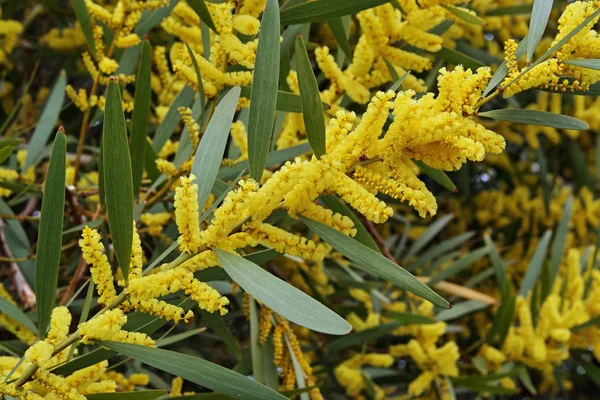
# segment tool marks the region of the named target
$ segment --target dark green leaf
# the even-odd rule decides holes
[[[338,46],[344,53],[348,59],[348,60],[352,61],[352,53],[348,37],[346,28],[341,17],[337,17],[328,20],[327,23],[336,41]]]
[[[328,20],[334,18],[357,13],[363,10],[378,6],[388,2],[390,0],[318,0],[301,4],[285,8],[281,13],[281,24],[286,25],[308,23]]]
[[[532,4],[522,4],[524,5],[510,6],[501,7],[495,8],[485,12],[485,16],[497,16],[526,14],[530,14],[532,9]]]
[[[302,113],[308,139],[315,155],[319,158],[326,153],[326,144],[325,123],[319,88],[301,35],[297,35],[295,42],[295,54],[302,107]]]
[[[300,215],[300,218],[307,226],[335,249],[352,261],[360,268],[366,271],[374,274],[390,282],[403,289],[418,295],[443,308],[449,308],[449,304],[439,295],[403,268],[387,259],[386,257],[364,245],[330,227]]]
[[[256,305],[256,302],[252,296],[249,296],[249,305],[250,333],[252,365],[253,376],[256,382],[263,384],[265,383],[264,374],[264,356],[261,345],[259,342],[259,318]]]
[[[158,390],[144,390],[146,391],[127,392],[109,393],[91,394],[87,394],[85,397],[89,400],[153,400],[158,398],[158,397],[166,395],[168,393],[166,391]]]
[[[0,164],[4,162],[12,153],[14,149],[14,147],[12,146],[7,146],[0,148]]]
[[[179,123],[180,119],[179,110],[178,112],[179,107],[187,107],[191,105],[193,101],[195,93],[193,89],[187,86],[185,86],[174,100],[169,109],[162,122],[157,129],[152,143],[152,148],[158,153],[173,133]]]
[[[417,314],[414,314],[406,312],[399,312],[385,311],[384,309],[383,314],[386,318],[392,319],[396,322],[403,325],[414,324],[431,324],[436,321],[428,317]]]
[[[600,59],[571,59],[569,60],[565,60],[564,63],[567,64],[596,70],[600,70]]]
[[[20,323],[28,329],[35,334],[37,334],[38,330],[31,320],[20,310],[20,308],[14,305],[4,298],[0,296],[0,312],[4,313],[9,317]]]
[[[278,90],[277,95],[276,109],[279,111],[297,113],[302,113],[302,105],[300,96],[290,92]],[[244,86],[241,89],[241,97],[251,98],[252,86]],[[329,109],[329,106],[324,103],[321,103],[324,109]]]
[[[85,38],[90,50],[91,55],[95,58],[96,56],[96,50],[92,26],[89,14],[84,0],[72,0],[71,3],[77,19],[78,20],[82,30]]]
[[[44,194],[42,198],[42,204],[35,265],[37,313],[40,336],[44,337],[49,326],[51,314],[55,303],[61,252],[62,236],[64,217],[66,170],[66,137],[61,126],[55,137],[44,187]]]
[[[585,130],[589,129],[587,123],[576,118],[560,114],[542,111],[526,109],[521,110],[517,109],[502,109],[478,113],[477,116],[489,118],[496,120],[534,125],[547,126],[562,129]]]
[[[520,296],[525,297],[534,286],[541,271],[552,235],[552,230],[547,230],[541,238],[533,255],[531,258],[528,268],[522,281],[519,293]]]
[[[248,132],[249,175],[256,181],[260,182],[266,163],[270,147],[276,109],[279,74],[279,63],[272,60],[279,60],[280,50],[279,42],[280,38],[280,26],[279,5],[277,0],[268,0],[262,19],[252,85],[251,102],[249,111]]]
[[[331,341],[326,346],[326,351],[337,351],[351,346],[362,345],[368,340],[372,340],[390,334],[402,324],[395,322],[378,325],[377,327],[349,334]]]
[[[466,68],[470,68],[474,71],[481,67],[485,67],[485,65],[479,61],[469,56],[454,49],[444,47],[436,53],[440,57],[452,64],[457,65],[462,65]]]
[[[443,7],[450,12],[462,20],[470,24],[477,25],[485,25],[486,21],[482,18],[468,11],[471,11],[462,7],[450,5],[444,5]]]
[[[571,218],[573,204],[574,200],[573,196],[569,196],[563,208],[561,219],[557,228],[556,234],[552,244],[550,266],[550,285],[552,285],[560,267],[565,248],[567,236],[569,231],[569,225]]]
[[[188,0],[187,2],[189,6],[193,9],[203,22],[215,32],[218,32],[215,26],[210,13],[204,1],[205,0]]]
[[[98,343],[103,346],[151,366],[212,390],[217,391],[239,398],[250,400],[286,399],[284,396],[233,371],[199,358],[188,355],[166,350],[125,343],[112,342],[108,341]]]
[[[487,247],[489,251],[490,259],[497,280],[500,287],[504,287],[505,276],[506,274],[503,262],[496,247],[489,234],[490,233],[485,233],[483,237]]]
[[[103,130],[103,147],[102,156],[105,187],[105,198],[109,225],[116,258],[126,280],[127,279],[133,238],[133,182],[128,140],[119,87],[117,81],[113,80],[109,82],[106,98],[105,115]]]
[[[432,240],[437,236],[440,231],[444,229],[454,216],[451,214],[445,216],[438,219],[434,222],[416,239],[408,250],[406,257],[408,259],[415,256]]]
[[[414,161],[424,173],[433,179],[447,189],[456,192],[457,188],[455,185],[445,172],[440,170],[436,169],[430,167],[420,160],[414,160]]]
[[[436,320],[445,322],[457,319],[465,315],[467,315],[480,310],[489,306],[489,304],[479,301],[467,301],[455,304],[454,304],[452,308],[448,310],[444,310],[438,313],[435,317]]]
[[[131,148],[136,150],[131,152],[131,158],[134,198],[137,198],[140,190],[145,160],[145,153],[147,133],[150,113],[151,97],[152,92],[151,85],[151,50],[150,43],[145,39],[142,45],[142,51],[139,68],[136,77],[136,87],[134,101],[134,107],[132,115],[130,144]]]
[[[38,121],[36,127],[28,145],[28,150],[26,159],[22,169],[26,170],[29,166],[35,165],[40,157],[50,135],[54,130],[63,104],[67,79],[64,69],[60,74],[51,91],[44,108]]]
[[[194,159],[191,171],[198,179],[198,199],[199,209],[202,210],[206,201],[210,194],[219,170],[220,164],[224,153],[240,93],[239,87],[233,87],[225,96],[217,106],[214,113],[198,146]]]
[[[248,260],[235,254],[216,249],[217,256],[228,275],[247,292],[270,308],[290,321],[315,331],[331,334],[341,335],[349,332],[351,328],[347,321],[311,297],[280,279]]]
[[[462,257],[449,266],[445,268],[439,273],[431,277],[428,283],[429,285],[433,285],[443,280],[446,280],[454,276],[462,271],[489,253],[489,247],[482,247],[482,248],[475,250],[468,254]]]

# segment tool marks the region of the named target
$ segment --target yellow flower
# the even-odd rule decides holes
[[[44,341],[38,341],[26,351],[24,357],[26,362],[30,363],[34,363],[42,367],[51,359],[54,348],[54,346]]]
[[[180,186],[176,189],[175,198],[175,217],[180,235],[178,241],[181,251],[195,253],[201,245],[200,240],[200,235],[198,203],[198,185],[192,183],[196,178],[193,174],[188,177],[180,177]]]
[[[148,335],[138,332],[128,332],[120,329],[127,322],[127,318],[121,309],[113,309],[95,317],[89,321],[79,325],[79,333],[81,334],[83,343],[89,343],[94,340],[109,340],[137,344],[148,346],[154,346],[154,342]]]
[[[52,312],[51,319],[51,324],[50,329],[46,337],[45,341],[51,345],[55,346],[67,338],[72,317],[68,309],[64,306],[60,306],[54,308]]]
[[[99,296],[98,303],[106,305],[113,301],[116,297],[116,291],[113,280],[112,269],[107,257],[103,252],[104,246],[101,241],[100,236],[97,231],[86,226],[82,233],[82,237],[79,241],[79,245],[81,249],[83,258],[91,267],[92,278],[97,288]]]

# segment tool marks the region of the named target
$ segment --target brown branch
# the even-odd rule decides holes
[[[377,243],[383,254],[391,261],[397,264],[397,261],[388,248],[383,238],[377,229],[372,221],[365,220],[365,224],[369,232],[374,239]]]

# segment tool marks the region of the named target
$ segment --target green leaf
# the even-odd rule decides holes
[[[493,318],[492,325],[486,337],[486,344],[494,344],[500,349],[512,323],[512,322],[516,304],[516,297],[510,281],[506,280],[502,290],[501,304]]]
[[[180,120],[179,107],[187,107],[192,104],[195,94],[194,90],[185,85],[173,102],[162,122],[156,130],[152,145],[153,150],[158,153],[176,129],[177,126]]]
[[[504,286],[505,277],[506,273],[505,271],[504,264],[496,247],[489,233],[485,233],[483,237],[487,247],[489,251],[490,259],[497,280],[500,287]]]
[[[413,160],[423,172],[427,175],[433,179],[445,188],[451,191],[456,192],[457,188],[452,181],[444,171],[436,169],[430,167],[420,160]],[[405,73],[404,77],[407,75]]]
[[[502,121],[552,127],[562,129],[584,130],[588,130],[589,126],[585,122],[573,117],[549,112],[525,109],[502,109],[478,113],[478,116],[492,119]]]
[[[380,253],[381,251],[372,236],[371,236],[362,222],[352,210],[341,199],[334,195],[324,195],[319,198],[327,207],[336,213],[343,215],[351,219],[357,232],[354,238],[357,241]]]
[[[596,70],[600,70],[600,59],[572,59],[568,60],[563,61],[565,64],[574,65],[580,67],[592,69]]]
[[[359,268],[376,275],[386,280],[403,289],[422,297],[438,306],[445,308],[449,308],[449,304],[439,295],[403,268],[389,260],[384,256],[364,245],[332,228],[303,216],[299,217],[309,228],[343,255],[355,263]]]
[[[61,110],[65,95],[65,91],[67,79],[64,69],[60,74],[52,89],[35,129],[28,146],[27,156],[22,170],[26,170],[29,167],[36,164],[44,149],[51,132],[53,132]]]
[[[302,108],[302,113],[308,139],[315,155],[319,158],[326,153],[326,142],[325,123],[319,88],[301,35],[297,35],[295,42],[295,54]]]
[[[436,321],[428,317],[417,314],[414,314],[406,312],[396,312],[384,310],[382,315],[388,318],[392,319],[396,322],[403,325],[412,324],[432,324]]]
[[[519,292],[519,296],[526,297],[529,292],[534,286],[540,274],[547,252],[552,235],[552,230],[547,230],[541,238],[531,259],[529,265],[522,282]]]
[[[266,8],[263,14],[259,35],[255,66],[254,70],[248,126],[248,139],[249,167],[250,175],[255,181],[260,182],[266,163],[270,147],[276,109],[279,74],[279,63],[280,53],[279,41],[280,37],[280,26],[279,5],[277,0],[267,0]]]
[[[571,194],[564,205],[561,218],[561,219],[558,225],[555,237],[552,244],[550,266],[550,286],[551,286],[558,272],[563,256],[565,248],[567,236],[569,231],[569,225],[571,217],[574,199]]]
[[[529,38],[527,46],[527,62],[530,62],[539,43],[544,34],[553,5],[554,1],[552,0],[534,0],[533,5],[528,35]]]
[[[92,26],[89,14],[84,0],[72,0],[71,3],[77,19],[79,22],[83,32],[85,38],[90,50],[91,55],[96,59],[96,50]]]
[[[284,396],[238,373],[218,365],[196,357],[172,351],[125,343],[105,341],[98,344],[148,365],[182,378],[209,389],[247,400],[255,400],[286,399]]]
[[[214,333],[225,344],[229,350],[235,357],[240,358],[242,354],[236,339],[231,332],[225,323],[223,318],[215,314],[200,310],[200,314],[202,315],[202,320]],[[223,269],[218,268],[219,272]]]
[[[328,20],[327,22],[328,26],[332,33],[336,41],[338,46],[344,53],[348,59],[352,62],[352,53],[350,45],[347,34],[347,30],[341,17],[337,17]]]
[[[134,103],[134,107],[132,115],[130,144],[131,148],[136,150],[131,152],[131,161],[133,182],[134,198],[138,197],[141,185],[142,177],[144,169],[146,141],[150,113],[151,97],[152,92],[151,87],[151,48],[148,40],[144,40],[142,47],[142,51],[139,68],[137,73],[136,80]]]
[[[390,0],[319,0],[300,4],[286,8],[281,13],[281,24],[286,25],[325,21],[334,18],[352,14],[387,3]]]
[[[202,122],[204,118],[204,113],[206,106],[206,101],[204,87],[203,83],[200,69],[195,55],[193,51],[189,45],[185,43],[186,48],[189,56],[192,62],[196,76],[198,84],[200,105],[200,108],[203,114]],[[202,123],[201,126],[205,126]]]
[[[206,329],[204,328],[197,328],[192,330],[186,331],[175,335],[169,336],[156,340],[156,347],[165,347],[179,342],[189,338],[197,335]]]
[[[456,304],[454,304],[452,308],[448,310],[444,310],[438,313],[435,317],[436,320],[445,322],[457,319],[465,315],[467,315],[480,310],[489,306],[490,304],[479,301],[466,301]]]
[[[12,153],[14,149],[14,147],[12,146],[7,146],[0,148],[0,164],[4,162]]]
[[[190,7],[194,10],[199,17],[208,27],[215,32],[217,32],[217,30],[207,6],[203,0],[188,0],[187,2]]]
[[[451,380],[456,387],[461,387],[477,392],[481,394],[497,394],[501,395],[504,394],[508,395],[516,393],[516,390],[512,389],[505,388],[501,386],[478,382],[474,381],[456,380],[451,378]]]
[[[232,123],[235,113],[240,93],[239,87],[232,87],[217,106],[214,113],[198,146],[194,159],[191,171],[198,179],[198,199],[199,209],[202,210],[206,201],[210,194],[219,170],[220,164],[224,153]]]
[[[398,328],[402,324],[395,322],[391,322],[389,323],[383,324],[371,329],[366,329],[362,331],[349,334],[331,341],[326,345],[325,349],[327,352],[340,350],[351,346],[362,345],[368,340],[372,340],[389,334]]]
[[[401,86],[407,77],[410,73],[410,71],[408,71],[401,77],[400,77],[392,84],[388,90],[390,90],[396,92]],[[423,163],[423,165],[427,168],[431,168],[427,166]],[[387,60],[384,59],[386,62],[387,64]],[[393,66],[390,68],[394,68]],[[394,72],[396,72],[395,69]]]
[[[109,393],[91,394],[87,394],[85,397],[89,400],[153,400],[159,397],[167,394],[167,392],[162,390],[144,390],[146,391],[127,392]]]
[[[276,277],[254,263],[235,254],[229,253],[218,249],[214,249],[221,264],[229,276],[247,292],[277,313],[294,323],[308,328],[312,330],[329,334],[342,335],[350,332],[351,328],[347,321],[328,308],[295,287]]]
[[[20,308],[14,305],[4,298],[0,296],[0,312],[4,313],[9,317],[20,323],[28,329],[35,334],[37,334],[38,330],[31,320],[20,310]]]
[[[469,56],[454,49],[442,47],[442,49],[435,53],[437,55],[448,62],[455,65],[462,65],[466,68],[470,68],[474,71],[481,67],[485,67],[485,65],[479,61]]]
[[[62,236],[64,217],[66,170],[66,137],[61,127],[56,135],[53,146],[44,188],[38,237],[35,266],[37,313],[40,337],[44,337],[49,326],[51,314],[55,303],[61,252]]]
[[[445,216],[438,219],[433,223],[416,239],[408,250],[407,254],[405,258],[408,259],[417,255],[429,242],[435,238],[440,231],[444,229],[447,225],[447,224],[455,217],[451,214]]]
[[[596,386],[600,387],[600,367],[596,366],[594,363],[590,362],[585,362],[579,361],[578,364],[581,365],[590,379],[596,384]]]
[[[448,11],[456,16],[460,19],[470,24],[477,25],[486,25],[486,21],[482,18],[469,12],[470,10],[465,8],[451,5],[444,5],[443,7]]]
[[[576,192],[580,190],[584,185],[591,189],[594,188],[594,179],[590,171],[587,159],[586,154],[580,144],[574,140],[568,140],[568,148],[572,166],[574,170],[574,174],[576,184],[575,189]]]
[[[110,80],[108,87],[106,97],[105,116],[103,130],[103,149],[102,153],[103,171],[105,186],[105,199],[109,226],[116,258],[126,280],[127,279],[133,238],[133,180],[126,126],[122,106],[121,96],[118,84],[115,80]]]
[[[411,271],[415,270],[421,266],[461,245],[474,236],[474,232],[466,232],[442,241],[431,247],[421,254],[418,259],[408,265],[407,269]],[[433,284],[429,280],[428,285],[430,286]]]
[[[489,249],[487,246],[479,249],[475,250],[464,256],[459,259],[436,275],[432,276],[428,283],[430,286],[443,280],[446,280],[458,274],[483,257],[489,253]]]

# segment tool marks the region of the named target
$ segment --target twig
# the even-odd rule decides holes
[[[386,244],[385,241],[378,231],[373,222],[365,219],[366,226],[370,233],[377,243],[384,255],[391,261],[397,264],[397,260],[395,258],[391,253]]]
[[[13,283],[17,290],[17,292],[25,308],[32,308],[36,303],[36,297],[31,287],[23,275],[16,261],[10,261]],[[4,230],[4,221],[0,218],[0,241],[5,254],[10,258],[14,258],[8,244]]]

